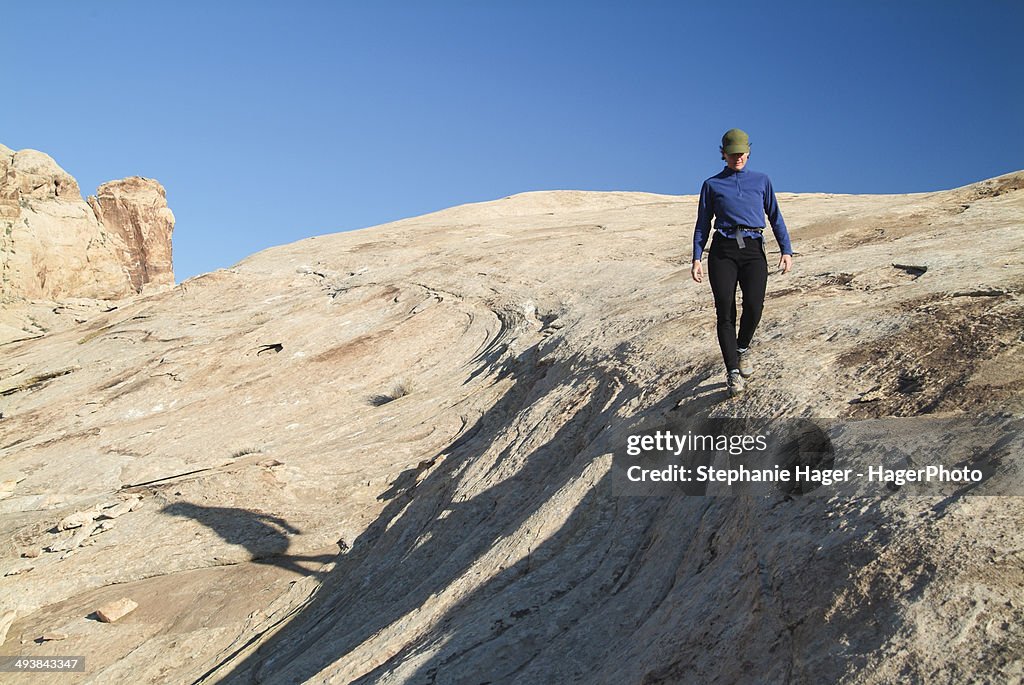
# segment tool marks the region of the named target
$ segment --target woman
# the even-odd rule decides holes
[[[694,248],[691,275],[695,282],[702,282],[703,274],[701,258],[712,228],[711,221],[714,216],[714,236],[708,258],[708,271],[717,313],[717,334],[726,368],[729,395],[734,396],[744,389],[744,380],[754,373],[748,349],[762,313],[768,272],[763,233],[766,214],[781,250],[779,269],[788,274],[793,260],[790,239],[769,178],[764,174],[746,169],[750,151],[749,136],[741,129],[731,129],[724,134],[720,151],[727,167],[704,182],[701,190],[693,243]],[[738,335],[736,328],[736,288],[738,283],[743,294],[743,304]]]

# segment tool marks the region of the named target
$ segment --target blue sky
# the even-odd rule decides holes
[[[370,226],[455,205],[546,189],[629,190],[695,195],[702,180],[722,167],[716,148],[723,131],[734,126],[749,131],[753,146],[750,168],[770,173],[776,190],[796,192],[899,193],[945,189],[1024,168],[1024,66],[1015,37],[1024,29],[1024,3],[1008,0],[777,2],[428,1],[388,2],[55,2],[2,5],[7,70],[0,84],[0,144],[50,153],[90,194],[104,181],[135,174],[159,179],[175,214],[174,257],[177,280],[229,265],[260,249],[313,235]]]

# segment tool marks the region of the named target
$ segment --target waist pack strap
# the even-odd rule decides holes
[[[761,234],[763,233],[763,228],[743,226],[733,226],[734,237],[740,249],[744,249],[745,245],[743,235],[743,231],[752,231]]]

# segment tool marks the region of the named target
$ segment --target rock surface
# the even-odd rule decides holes
[[[174,216],[167,207],[164,190],[156,181],[134,177],[104,184],[88,204],[82,199],[77,182],[48,155],[34,150],[15,151],[0,145],[0,301],[9,304],[16,300],[52,300],[70,298],[116,299],[141,292],[146,284],[172,284],[171,243]]]
[[[157,181],[137,176],[104,184],[98,188],[96,196],[90,197],[88,201],[99,221],[106,230],[118,236],[126,247],[120,256],[121,263],[127,266],[132,292],[141,292],[146,284],[169,285],[174,284],[171,239],[175,219],[166,202],[166,192]]]
[[[107,623],[112,623],[117,621],[138,608],[138,604],[129,598],[122,598],[116,601],[106,604],[96,610],[96,614],[100,621]]]
[[[1005,236],[1022,231],[1024,174],[1017,173],[952,191],[889,196],[779,195],[797,249],[795,272],[771,275],[764,319],[755,342],[757,373],[741,398],[726,399],[709,288],[689,280],[689,257],[696,198],[629,193],[543,192],[461,207],[357,232],[318,237],[261,252],[236,265],[86,316],[88,321],[5,346],[0,369],[0,479],[14,486],[0,502],[0,560],[15,568],[24,549],[46,549],[27,573],[0,578],[0,605],[17,611],[1,654],[85,654],[85,682],[592,683],[777,682],[1015,682],[1024,677],[1024,505],[1021,498],[966,491],[949,496],[619,497],[610,480],[612,456],[636,426],[675,417],[826,417],[869,428],[877,421],[967,420],[968,428],[934,436],[934,450],[996,460],[995,482],[1020,486],[1021,433],[1000,431],[1002,417],[1024,417],[1024,250]],[[125,624],[106,626],[88,618],[94,608],[127,595],[139,604]],[[117,509],[119,516],[60,532],[69,515]],[[10,674],[10,682],[64,682],[66,674]],[[48,630],[68,635],[58,643],[30,643]]]

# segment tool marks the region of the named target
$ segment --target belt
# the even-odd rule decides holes
[[[761,227],[753,227],[738,225],[733,227],[734,237],[740,249],[745,248],[745,243],[742,235],[744,231],[750,231],[762,234],[764,229]]]

